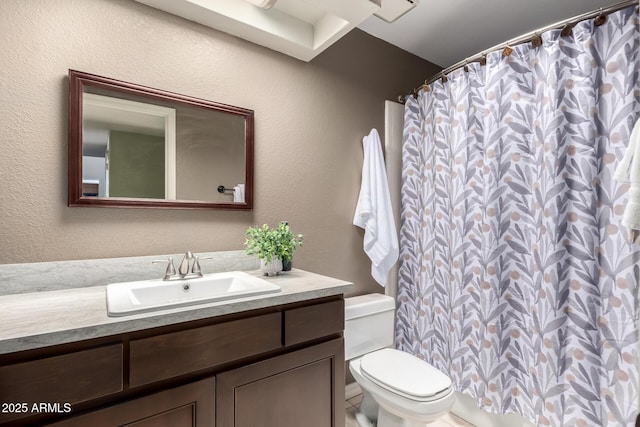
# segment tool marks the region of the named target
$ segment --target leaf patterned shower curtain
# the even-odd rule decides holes
[[[637,412],[638,388],[637,289],[640,264],[640,246],[628,242],[628,231],[620,224],[629,187],[612,179],[640,110],[638,15],[635,6],[609,15],[605,24],[597,27],[592,20],[577,24],[569,36],[555,30],[543,34],[543,45],[534,49],[530,44],[516,46],[508,58],[497,52],[488,55],[486,66],[471,63],[467,72],[459,70],[406,102],[403,153],[402,219],[397,328],[397,347],[420,357],[452,376],[457,390],[476,398],[480,407],[491,412],[520,414],[541,426],[630,426]]]

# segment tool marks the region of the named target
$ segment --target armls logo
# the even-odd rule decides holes
[[[33,403],[31,407],[31,413],[55,413],[62,414],[71,412],[72,408],[70,403],[62,403],[54,402],[56,403],[46,402],[40,402],[38,403]]]

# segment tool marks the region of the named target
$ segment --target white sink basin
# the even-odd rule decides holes
[[[147,280],[109,284],[106,289],[108,316],[123,316],[157,310],[215,302],[256,295],[279,292],[282,288],[267,281],[240,271],[206,274],[200,278],[169,281],[157,280]]]

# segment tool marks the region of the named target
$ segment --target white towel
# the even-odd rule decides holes
[[[234,185],[233,192],[234,190],[233,196],[234,194],[234,202],[244,202],[244,184],[239,184],[235,186]]]
[[[398,259],[399,249],[385,166],[379,134],[376,129],[372,129],[369,135],[363,138],[364,154],[361,188],[354,217],[353,224],[364,229],[364,250],[372,262],[371,275],[382,286],[386,285],[389,272]]]
[[[640,119],[635,124],[631,134],[629,143],[622,161],[616,170],[614,176],[618,181],[630,183],[629,193],[629,198],[624,212],[624,216],[622,222],[626,227],[632,230],[640,230]],[[633,232],[634,241],[637,233]]]

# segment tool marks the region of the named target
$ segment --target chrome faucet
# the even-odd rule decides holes
[[[167,263],[167,268],[163,280],[169,281],[170,280],[177,280],[203,277],[199,261],[204,260],[212,259],[212,257],[206,257],[202,258],[194,255],[191,251],[187,251],[182,260],[176,273],[176,270],[173,261],[171,257],[166,260],[155,260],[151,263]]]
[[[179,266],[178,271],[179,274],[183,277],[190,273],[190,264],[192,271],[195,266],[195,258],[192,252],[191,251],[187,251],[184,256],[182,261]]]

